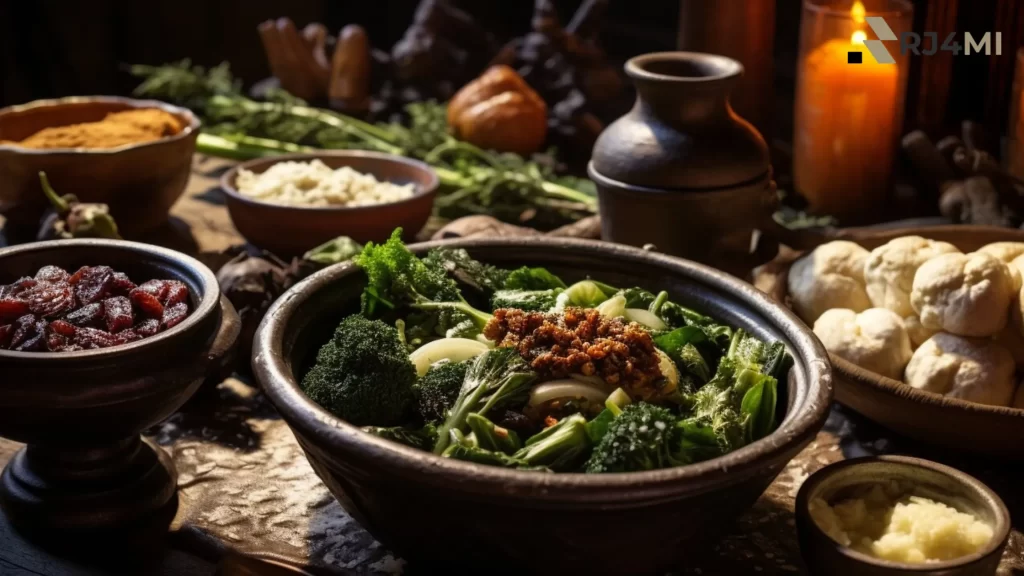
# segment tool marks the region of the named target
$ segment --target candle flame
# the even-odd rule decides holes
[[[860,0],[856,0],[853,5],[851,9],[851,16],[855,23],[859,24],[863,24],[865,21],[866,12],[865,8],[863,4]]]
[[[855,31],[851,37],[851,43],[857,45],[863,45],[867,37],[865,31]]]

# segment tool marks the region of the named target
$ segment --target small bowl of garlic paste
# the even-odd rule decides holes
[[[1009,512],[999,496],[975,478],[947,466],[916,458],[897,456],[881,456],[848,460],[831,465],[810,476],[801,487],[796,502],[796,517],[802,554],[811,574],[837,576],[941,575],[945,576],[994,575],[1010,532]]]

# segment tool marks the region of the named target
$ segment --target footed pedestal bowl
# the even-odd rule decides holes
[[[189,398],[232,347],[241,329],[237,313],[221,294],[214,274],[200,262],[183,254],[150,245],[110,240],[64,240],[23,245],[0,250],[0,284],[7,284],[51,264],[73,271],[84,265],[105,265],[125,273],[137,283],[152,279],[176,279],[189,286],[191,315],[175,327],[144,339],[110,348],[65,352],[24,352],[0,350],[0,436],[28,444],[12,458],[0,477],[0,506],[17,529],[29,532],[92,531],[126,525],[146,518],[170,502],[176,491],[176,473],[169,457],[158,447],[142,439],[139,432],[171,415]]]

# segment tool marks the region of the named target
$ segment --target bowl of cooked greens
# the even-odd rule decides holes
[[[342,505],[383,543],[413,563],[512,573],[648,573],[671,569],[697,553],[755,501],[791,458],[812,440],[825,421],[832,394],[827,353],[794,315],[751,286],[710,268],[657,253],[603,242],[565,239],[474,239],[403,246],[398,230],[388,242],[368,245],[355,261],[327,268],[295,286],[270,308],[253,345],[253,369],[265,391],[290,426],[313,467]]]

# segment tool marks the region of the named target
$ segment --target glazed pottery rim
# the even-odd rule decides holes
[[[544,474],[481,465],[442,457],[377,437],[342,421],[309,399],[302,391],[283,354],[284,335],[291,313],[297,306],[345,275],[359,273],[354,263],[345,263],[328,267],[297,284],[273,304],[261,324],[254,339],[253,368],[266,394],[299,437],[316,437],[316,450],[335,448],[374,462],[374,467],[387,469],[389,474],[403,473],[449,481],[456,476],[460,490],[516,497],[528,493],[532,499],[564,501],[565,490],[578,490],[574,501],[625,501],[684,493],[700,493],[712,490],[705,479],[718,476],[717,486],[734,485],[765,469],[772,455],[795,449],[810,441],[825,422],[832,400],[831,371],[824,348],[792,312],[782,307],[756,288],[711,268],[692,262],[631,247],[598,241],[565,238],[521,239],[515,237],[426,242],[409,246],[416,251],[437,247],[466,248],[534,245],[539,248],[571,249],[663,267],[717,292],[724,292],[773,323],[791,344],[798,357],[805,363],[806,383],[794,396],[793,407],[770,435],[720,457],[689,465],[643,472],[599,474],[569,473]],[[703,478],[705,484],[687,482]]]
[[[1010,406],[1000,406],[971,402],[966,400],[912,387],[908,384],[889,377],[860,367],[839,356],[829,353],[830,360],[835,370],[842,376],[870,386],[889,394],[897,394],[917,403],[944,408],[953,408],[1010,417],[1020,418],[1024,424],[1024,408],[1017,408]]]
[[[419,160],[382,152],[355,150],[327,150],[320,152],[296,153],[257,158],[235,165],[220,178],[221,189],[233,200],[256,207],[302,213],[366,213],[386,207],[402,206],[422,201],[424,197],[434,195],[439,188],[440,180],[436,172],[427,164]],[[379,160],[386,163],[403,164],[429,176],[429,182],[424,186],[416,185],[417,190],[410,197],[395,201],[358,206],[302,206],[271,203],[243,196],[236,188],[235,181],[241,169],[249,169],[256,165],[272,162],[267,169],[279,163],[287,161],[312,160],[322,158],[366,158]]]
[[[841,7],[828,4],[828,0],[821,1],[809,0],[802,0],[803,9],[826,15],[828,17],[837,17],[849,20],[851,9],[845,6]],[[909,14],[913,14],[913,4],[908,0],[886,0],[892,5],[899,5],[885,10],[865,10],[864,17],[902,18]]]
[[[0,360],[63,362],[71,362],[93,359],[104,360],[152,349],[194,327],[219,309],[221,296],[219,285],[213,272],[206,266],[191,256],[173,250],[144,243],[120,240],[96,239],[66,239],[22,244],[0,249],[0,264],[8,256],[36,251],[45,252],[73,247],[82,249],[95,248],[108,248],[160,257],[160,259],[172,264],[172,268],[187,268],[195,270],[198,274],[203,292],[199,297],[198,303],[182,322],[162,332],[133,342],[105,348],[67,352],[36,352],[0,350]]]
[[[726,192],[757,185],[762,182],[770,181],[771,167],[760,175],[745,181],[714,187],[675,187],[669,188],[653,187],[631,184],[608,177],[599,172],[594,165],[594,161],[590,160],[587,165],[588,177],[598,186],[598,190],[605,189],[611,189],[617,192],[624,192],[645,195],[661,195],[666,197],[683,192],[695,194],[713,194],[717,192]]]
[[[22,104],[9,106],[0,110],[0,119],[7,115],[34,109],[51,107],[69,104],[73,105],[94,103],[113,104],[123,104],[135,109],[158,108],[188,122],[178,133],[151,141],[126,144],[111,148],[51,148],[43,149],[29,148],[11,144],[0,144],[0,152],[11,152],[27,155],[75,155],[108,156],[132,150],[162,145],[197,136],[202,123],[191,110],[153,99],[135,99],[116,96],[73,96],[51,99],[41,99]]]
[[[809,476],[800,487],[795,504],[799,507],[798,514],[806,517],[808,528],[835,545],[835,549],[847,559],[881,568],[895,569],[905,572],[920,572],[931,573],[938,570],[959,568],[984,559],[1001,548],[1007,540],[1012,530],[1010,513],[1002,499],[990,487],[971,475],[946,465],[916,457],[893,455],[883,455],[848,459],[828,465]],[[980,499],[994,516],[993,536],[982,550],[950,560],[915,564],[880,559],[857,551],[834,540],[820,528],[809,512],[811,492],[827,479],[838,474],[847,473],[850,468],[880,463],[894,464],[904,469],[921,468],[943,475],[956,484],[984,497]]]
[[[629,59],[624,65],[624,69],[627,75],[636,80],[645,80],[666,83],[700,84],[721,81],[741,76],[744,71],[743,65],[736,60],[722,55],[708,53],[684,51],[664,51],[642,54]],[[715,73],[697,76],[685,76],[652,72],[644,67],[650,64],[664,62],[683,62],[700,66],[709,64],[715,67]]]

